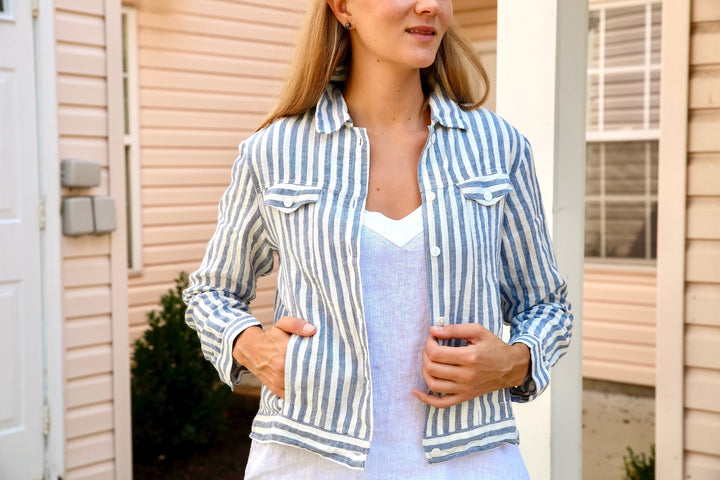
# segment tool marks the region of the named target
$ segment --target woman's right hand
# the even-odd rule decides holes
[[[236,338],[233,349],[233,356],[236,361],[247,368],[269,389],[280,398],[284,398],[284,368],[287,347],[291,333],[306,337],[314,335],[316,331],[315,326],[299,318],[284,316],[279,319],[270,330],[264,330],[259,327],[251,327],[246,329]]]

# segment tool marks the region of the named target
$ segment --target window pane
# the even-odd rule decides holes
[[[659,114],[660,106],[659,108],[660,98],[660,71],[652,71],[650,74],[650,93],[649,116],[649,128],[655,129],[659,128]]]
[[[601,227],[600,202],[586,202],[585,217],[585,257],[601,257]]]
[[[4,12],[4,0],[0,0],[0,12]]]
[[[650,223],[650,252],[650,258],[657,258],[657,202],[651,202]]]
[[[661,3],[657,3],[652,6],[652,21],[651,44],[651,63],[658,65],[661,63]]]
[[[605,207],[606,215],[606,257],[611,258],[646,258],[646,211],[644,202],[608,202]]]
[[[601,194],[601,170],[600,157],[602,144],[596,143],[588,143],[587,146],[586,171],[586,196],[595,196]]]
[[[645,48],[645,6],[640,6],[621,8],[612,8],[606,10],[605,52],[606,56],[605,63],[607,67],[635,65],[643,65]]]
[[[589,11],[589,25],[588,23],[589,32],[588,37],[589,49],[588,68],[599,68],[599,52],[600,30],[599,26],[600,18],[600,11]]]
[[[644,72],[631,72],[629,73],[607,73],[605,77],[604,104],[605,111],[604,120],[604,130],[630,129],[644,129]]]
[[[599,118],[599,112],[601,107],[599,101],[600,101],[599,94],[599,76],[596,74],[588,74],[588,106],[587,111],[588,121],[587,125],[589,131],[600,131]]]
[[[128,47],[127,42],[127,15],[122,13],[122,20],[121,24],[122,32],[122,40],[123,52],[122,59],[123,69],[123,73],[128,73],[127,52]]]
[[[605,173],[606,177],[605,188],[605,193],[609,195],[644,195],[646,191],[646,142],[607,142],[605,146]]]
[[[649,141],[650,149],[650,176],[649,180],[650,184],[650,195],[657,195],[658,191],[658,141]]]

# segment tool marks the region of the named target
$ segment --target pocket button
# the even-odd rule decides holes
[[[494,198],[493,197],[492,193],[488,192],[485,192],[484,194],[484,198],[486,201],[490,201]]]

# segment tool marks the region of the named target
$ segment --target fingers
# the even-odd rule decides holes
[[[440,408],[446,408],[461,403],[462,399],[458,395],[451,394],[440,396],[435,396],[421,390],[415,389],[410,393],[416,398],[422,402],[429,405]]]
[[[295,317],[283,316],[273,326],[289,334],[295,334],[301,336],[312,336],[316,331],[316,327],[310,323]]]
[[[493,335],[489,330],[482,325],[477,323],[467,323],[463,324],[454,324],[443,326],[434,326],[430,327],[430,331],[433,336],[440,339],[466,339],[471,342],[481,340],[488,335]]]
[[[466,347],[452,347],[439,345],[434,337],[428,337],[425,344],[424,352],[427,356],[429,361],[436,363],[451,365],[459,365],[465,363],[464,356],[468,348]]]

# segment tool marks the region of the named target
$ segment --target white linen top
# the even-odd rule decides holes
[[[468,454],[442,463],[430,464],[426,461],[422,443],[426,406],[409,393],[415,388],[427,390],[421,371],[423,347],[429,331],[431,317],[426,286],[426,271],[422,230],[422,214],[419,208],[401,220],[392,220],[377,212],[364,212],[361,245],[360,265],[373,391],[373,423],[375,427],[364,471],[353,470],[306,450],[277,443],[263,443],[253,440],[245,476],[249,480],[275,479],[311,480],[340,479],[346,480],[375,479],[459,480],[464,479],[501,480],[529,478],[517,445],[504,442],[500,447]]]

